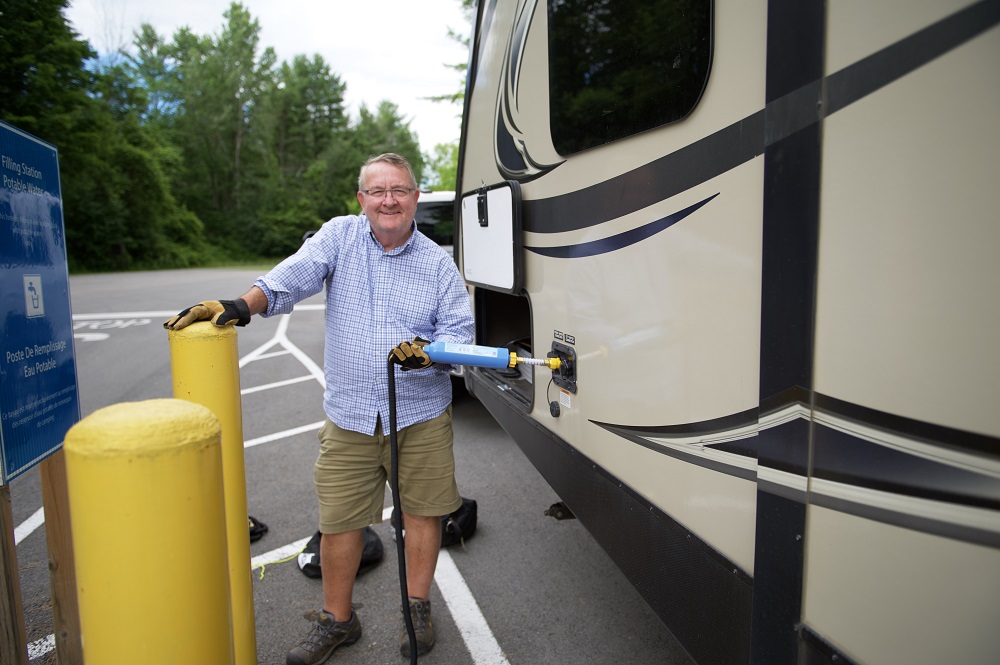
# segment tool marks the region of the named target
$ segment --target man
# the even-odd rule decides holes
[[[370,158],[360,169],[358,199],[364,213],[331,219],[295,253],[258,280],[236,301],[207,301],[183,311],[163,325],[178,330],[196,320],[210,320],[217,325],[245,325],[255,313],[270,316],[290,312],[295,303],[326,288],[325,379],[324,409],[328,418],[319,434],[320,450],[313,474],[319,504],[323,607],[308,636],[287,654],[287,665],[314,665],[324,662],[338,646],[352,644],[361,637],[361,624],[352,604],[353,585],[363,549],[362,527],[381,522],[385,482],[390,460],[386,361],[391,352],[404,369],[430,369],[399,374],[396,381],[400,492],[404,522],[409,608],[417,636],[417,654],[424,654],[435,645],[429,598],[441,540],[441,518],[462,505],[454,474],[450,378],[446,367],[434,366],[422,348],[425,340],[472,343],[473,321],[466,288],[451,257],[416,229],[414,219],[419,194],[412,169],[404,157],[389,153]],[[409,642],[404,629],[400,642],[401,653],[409,658]]]

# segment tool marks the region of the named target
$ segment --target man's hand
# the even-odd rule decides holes
[[[400,365],[402,370],[421,369],[429,366],[433,363],[430,358],[422,348],[430,342],[416,336],[411,342],[402,342],[392,349],[391,356],[394,362]]]
[[[163,327],[169,330],[179,330],[197,321],[209,320],[218,327],[223,327],[232,325],[243,326],[250,322],[251,316],[248,305],[241,297],[235,300],[205,301],[185,309],[174,317],[164,322]]]

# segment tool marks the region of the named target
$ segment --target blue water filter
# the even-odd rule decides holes
[[[505,348],[446,342],[434,342],[424,346],[423,349],[433,362],[457,365],[497,368],[504,368],[509,366],[510,358],[510,352]]]

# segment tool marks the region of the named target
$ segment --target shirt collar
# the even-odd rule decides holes
[[[390,255],[395,255],[401,253],[411,246],[414,240],[417,230],[415,220],[411,221],[411,232],[404,244],[387,252],[385,250],[379,241],[375,236],[371,228],[370,223],[366,215],[362,212],[361,217],[365,224],[368,232],[368,236],[376,248],[380,251]]]

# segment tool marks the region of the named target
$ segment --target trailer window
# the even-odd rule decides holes
[[[555,149],[564,156],[629,136],[682,119],[690,113],[698,102],[707,81],[711,60],[712,2],[707,0],[548,0],[550,114],[551,132]]]

